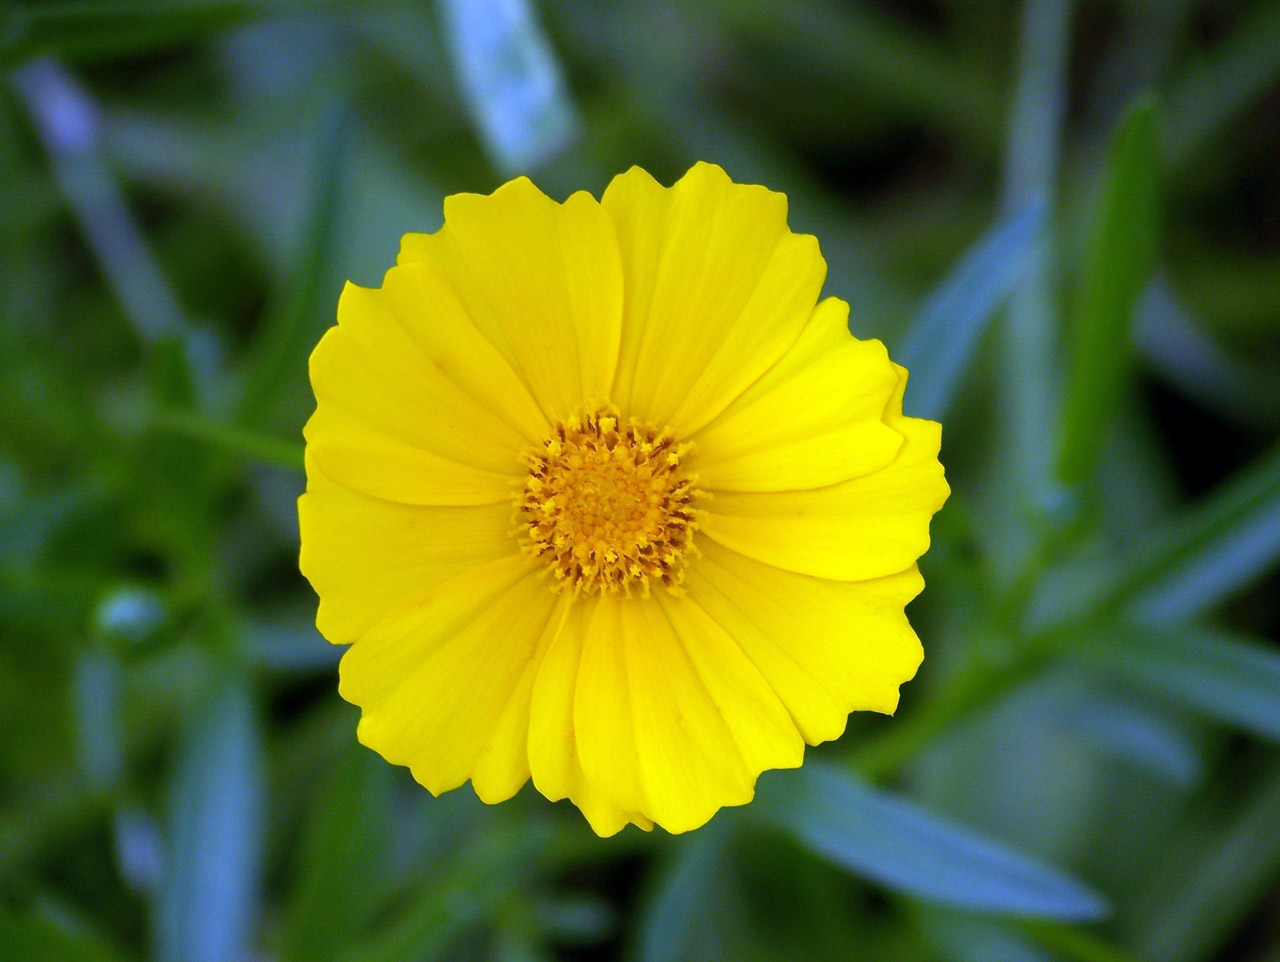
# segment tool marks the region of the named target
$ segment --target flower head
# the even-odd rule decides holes
[[[840,736],[851,710],[895,711],[900,684],[914,675],[923,653],[902,609],[922,588],[915,561],[927,549],[929,520],[946,498],[937,424],[901,414],[906,375],[878,342],[852,338],[844,301],[819,298],[826,268],[814,238],[789,231],[783,195],[734,183],[716,166],[700,163],[669,189],[636,167],[613,180],[600,201],[582,192],[556,204],[522,177],[485,196],[462,194],[445,199],[445,224],[437,233],[405,235],[398,261],[377,290],[347,285],[332,328],[311,356],[317,410],[306,427],[308,489],[299,501],[303,570],[321,597],[317,625],[329,641],[352,645],[341,661],[340,693],[362,709],[358,737],[437,794],[469,781],[486,803],[510,798],[529,778],[548,799],[571,798],[601,835],[632,823],[680,832],[704,824],[721,806],[747,803],[762,770],[799,766],[805,746]]]

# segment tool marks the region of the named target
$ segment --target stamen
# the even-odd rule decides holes
[[[555,577],[557,590],[591,593],[621,590],[629,596],[633,586],[647,597],[651,582],[659,582],[674,593],[680,593],[683,562],[700,514],[693,505],[700,494],[680,468],[689,445],[677,445],[671,435],[633,419],[625,421],[609,408],[562,421],[541,448],[527,455],[528,475],[517,500],[523,551],[546,560]]]

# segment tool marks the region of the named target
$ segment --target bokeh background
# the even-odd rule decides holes
[[[536,0],[293,2],[286,0],[63,0],[0,7],[0,959],[42,962],[374,962],[378,960],[958,960],[962,962],[1280,962],[1280,128],[1280,4],[1271,0]],[[943,457],[954,489],[922,566],[930,587],[910,609],[928,653],[895,718],[855,716],[843,740],[811,751],[804,770],[763,776],[758,801],[682,838],[630,829],[600,841],[573,809],[524,790],[513,802],[487,809],[467,787],[436,800],[353,740],[357,711],[336,696],[337,654],[313,630],[315,598],[296,570],[302,426],[311,406],[305,356],[332,319],[342,280],[377,285],[404,231],[437,228],[444,194],[491,189],[523,172],[560,199],[638,163],[668,183],[699,158],[790,195],[792,227],[818,235],[831,268],[827,290],[851,301],[854,333],[882,338],[914,370],[907,411],[945,420]]]

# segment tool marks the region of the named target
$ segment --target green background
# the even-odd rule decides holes
[[[1280,3],[1270,1],[704,0],[305,3],[280,0],[62,2],[0,6],[0,960],[198,962],[427,960],[754,960],[1280,962],[1280,218]],[[668,184],[699,158],[789,194],[792,228],[818,235],[831,268],[827,290],[850,301],[854,334],[882,338],[912,371],[907,412],[941,418],[952,499],[935,521],[924,595],[909,609],[928,653],[895,718],[855,716],[841,741],[811,751],[804,770],[764,775],[757,801],[681,838],[636,830],[597,840],[575,810],[526,790],[493,809],[464,788],[436,800],[353,740],[357,711],[336,696],[336,655],[313,629],[315,598],[296,570],[302,426],[311,406],[304,359],[332,318],[342,279],[376,285],[405,231],[437,228],[443,196],[527,173],[558,199],[639,163]]]

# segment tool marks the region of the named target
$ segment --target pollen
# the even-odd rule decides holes
[[[555,588],[579,594],[637,590],[646,597],[655,582],[678,594],[685,556],[693,551],[691,536],[697,525],[695,479],[681,470],[690,446],[677,444],[670,434],[633,419],[625,421],[608,409],[570,418],[559,424],[542,446],[525,456],[529,472],[517,499],[523,550],[546,561],[555,577]]]

